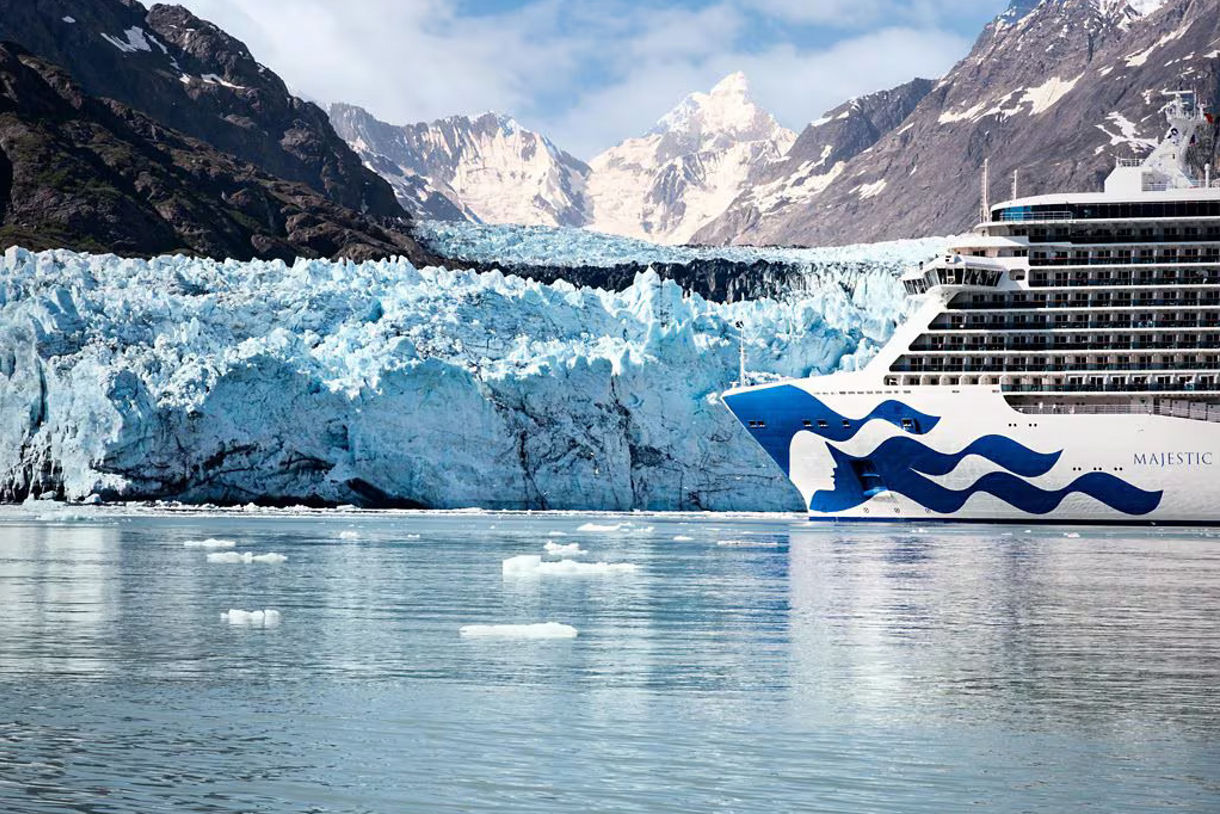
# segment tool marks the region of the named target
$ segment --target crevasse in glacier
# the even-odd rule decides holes
[[[721,404],[717,395],[737,377],[739,327],[746,333],[749,368],[755,376],[788,377],[858,365],[888,336],[904,309],[894,248],[865,275],[812,274],[813,285],[792,300],[712,304],[646,272],[623,292],[540,284],[501,274],[413,268],[406,260],[370,262],[219,262],[179,257],[145,260],[9,249],[0,268],[0,498],[14,500],[31,494],[176,499],[195,502],[259,502],[423,506],[432,507],[767,510],[800,508],[794,492]],[[915,263],[929,252],[926,244],[914,241],[900,257]]]

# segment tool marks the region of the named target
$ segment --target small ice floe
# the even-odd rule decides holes
[[[236,541],[227,539],[209,538],[204,540],[188,540],[183,543],[185,548],[198,549],[230,549],[236,547]]]
[[[717,541],[717,546],[724,547],[753,548],[776,548],[780,546],[780,543],[774,541],[730,539]]]
[[[555,538],[562,537],[566,537],[567,535],[565,532],[554,530],[550,531],[546,536]]]
[[[1066,532],[1063,537],[1069,538],[1073,538],[1073,539],[1081,537],[1080,533],[1076,532]]]
[[[609,563],[603,562],[589,563],[570,560],[544,561],[540,555],[522,555],[504,560],[502,566],[503,576],[520,577],[565,576],[590,576],[634,573],[637,569],[637,565],[630,563]]]
[[[279,610],[271,609],[248,611],[236,609],[231,609],[221,613],[221,619],[232,625],[258,627],[272,627],[278,625],[282,619]]]
[[[421,538],[421,535],[416,533],[405,534],[405,539],[416,540]]]
[[[677,535],[672,538],[674,542],[688,542],[693,541],[694,538],[684,535]]]
[[[251,552],[215,552],[207,554],[207,562],[222,564],[249,564],[254,563],[277,564],[286,562],[288,558],[284,555],[272,552],[264,554],[255,554]]]
[[[620,531],[628,525],[624,523],[610,524],[600,524],[589,522],[580,526],[577,530],[583,532],[613,532]]]
[[[466,638],[542,639],[569,639],[578,637],[578,630],[570,625],[554,622],[532,624],[478,624],[462,626],[459,630],[459,635]]]
[[[339,538],[345,540],[355,540],[360,538],[359,533],[353,530],[346,530],[339,533]]]
[[[548,541],[544,546],[545,551],[549,554],[557,556],[575,556],[587,554],[587,551],[581,548],[579,543],[562,544]]]
[[[634,529],[634,533],[641,534],[647,534],[655,532],[655,527],[652,526],[642,527],[643,528]]]

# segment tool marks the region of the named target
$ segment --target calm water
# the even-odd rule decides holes
[[[226,516],[126,514],[57,523],[0,511],[0,810],[117,812],[776,811],[866,812],[1220,810],[1220,541],[1200,532],[1128,532],[929,527],[823,529],[790,519],[464,515]],[[502,559],[540,552],[545,541],[580,542],[594,560],[636,563],[635,575],[504,579]],[[464,624],[560,621],[579,628],[577,639],[532,641],[461,638]],[[183,542],[210,537],[235,538],[239,551],[286,553],[286,564],[217,565]],[[279,608],[283,624],[271,629],[238,628],[219,619],[224,609]],[[578,532],[589,521],[634,523],[616,532]]]

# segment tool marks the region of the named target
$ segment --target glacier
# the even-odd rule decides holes
[[[0,267],[0,499],[178,500],[191,503],[504,509],[799,510],[800,498],[720,402],[719,394],[737,379],[739,341],[744,335],[749,373],[757,381],[855,368],[869,359],[907,310],[897,274],[935,251],[926,240],[848,250],[866,269],[828,264],[791,298],[718,305],[645,271],[623,292],[535,282],[501,273],[417,268],[404,259],[374,261],[220,262],[179,256],[148,259],[8,249]]]

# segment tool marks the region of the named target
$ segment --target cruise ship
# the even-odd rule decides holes
[[[1020,522],[1197,525],[1220,524],[1220,187],[1209,171],[1191,172],[1190,150],[1212,137],[1211,120],[1192,92],[1167,93],[1168,134],[1145,160],[1118,160],[1100,192],[1023,197],[988,206],[984,181],[983,221],[935,259],[901,279],[916,306],[879,354],[863,370],[731,390],[723,396],[728,407],[797,487],[813,520]]]

